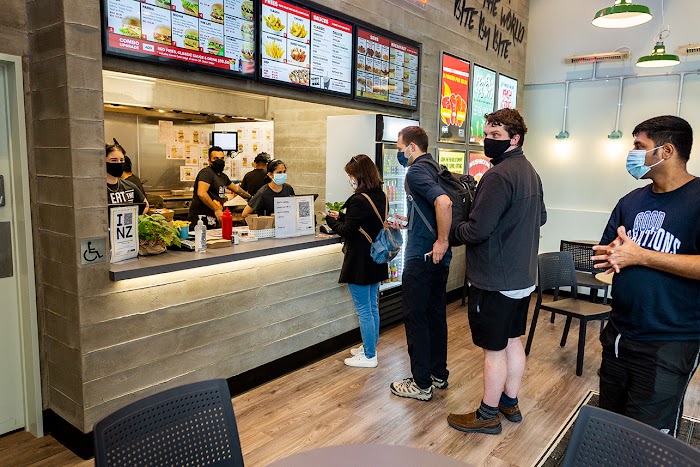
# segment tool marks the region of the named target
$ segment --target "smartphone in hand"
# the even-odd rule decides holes
[[[387,222],[391,223],[396,222],[397,222],[404,227],[406,227],[408,224],[408,220],[402,219],[395,217],[391,216],[387,218]]]

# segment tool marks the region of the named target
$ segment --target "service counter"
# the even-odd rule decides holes
[[[146,256],[111,264],[110,269],[110,277],[111,281],[117,281],[154,275],[243,260],[340,243],[340,237],[319,234],[279,239],[275,238],[261,239],[251,242],[243,242],[239,244],[221,248],[209,248],[204,252],[197,253],[190,251],[174,251],[170,250],[166,253],[153,256]]]

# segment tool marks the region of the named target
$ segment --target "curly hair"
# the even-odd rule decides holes
[[[503,126],[511,139],[516,135],[520,135],[518,146],[524,145],[525,135],[527,132],[527,128],[523,118],[516,109],[505,108],[485,115],[486,123],[495,126]]]

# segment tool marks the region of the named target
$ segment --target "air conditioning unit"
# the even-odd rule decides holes
[[[678,49],[678,53],[681,55],[687,55],[700,53],[700,44],[687,44],[689,45],[680,46]]]
[[[628,51],[622,51],[618,52],[600,53],[585,55],[565,57],[565,63],[570,64],[578,64],[613,61],[619,61],[628,59],[630,55]]]

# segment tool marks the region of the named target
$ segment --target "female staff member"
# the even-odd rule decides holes
[[[354,367],[376,367],[378,363],[376,353],[376,346],[378,341],[379,327],[378,295],[379,283],[387,277],[387,265],[375,263],[370,256],[370,242],[358,229],[363,229],[371,239],[375,238],[383,226],[383,220],[387,215],[387,198],[382,189],[382,181],[377,167],[367,155],[356,155],[344,166],[354,193],[345,203],[346,214],[341,214],[336,211],[329,211],[326,221],[334,231],[345,238],[345,254],[339,281],[348,285],[358,316],[363,343],[361,347],[351,350],[353,357],[345,359],[345,364]],[[383,217],[379,219],[372,203]]]
[[[125,157],[123,148],[118,143],[105,145],[106,155],[106,177],[108,200],[108,206],[137,203],[146,205],[142,213],[148,213],[149,205],[144,195],[138,187],[129,181],[120,178],[124,171],[124,163]]]
[[[270,215],[274,213],[274,198],[281,197],[294,196],[295,194],[293,187],[286,183],[287,176],[285,164],[280,160],[276,159],[271,161],[267,164],[267,174],[271,181],[267,184],[261,187],[256,194],[252,197],[242,213],[242,217],[247,217],[252,214],[265,215]]]
[[[138,187],[145,196],[146,196],[145,190],[139,177],[132,172],[132,163],[129,157],[124,153],[124,171],[121,177],[124,181],[125,180],[129,181]]]

